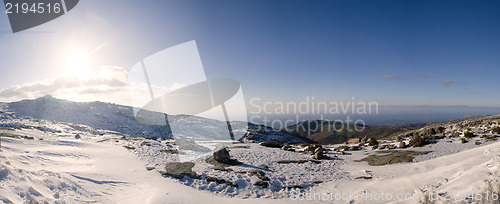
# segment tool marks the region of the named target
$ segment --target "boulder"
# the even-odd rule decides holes
[[[347,143],[350,144],[356,144],[360,143],[361,139],[359,138],[352,138],[348,140]]]
[[[199,179],[201,177],[191,170],[196,165],[192,162],[172,162],[174,163],[170,163],[166,164],[165,168],[165,172],[162,172],[163,175],[168,175],[178,179],[182,179],[184,176],[188,176],[195,179]]]
[[[314,152],[313,160],[314,159],[319,160],[323,159],[327,159],[328,157],[324,155],[324,149],[322,147],[318,147]]]
[[[223,148],[219,150],[214,152],[213,155],[213,157],[216,161],[223,162],[230,159],[230,155],[228,150],[226,149],[228,148]]]
[[[374,138],[369,138],[368,140],[369,146],[375,146],[379,144],[377,140]]]

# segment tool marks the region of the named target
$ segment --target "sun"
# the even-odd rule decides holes
[[[71,76],[75,76],[83,78],[87,78],[91,77],[91,73],[88,67],[88,65],[87,56],[84,54],[79,52],[75,52],[73,53],[67,57],[66,62],[66,74]]]

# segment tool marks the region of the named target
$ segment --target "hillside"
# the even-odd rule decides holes
[[[17,123],[13,121],[26,119],[26,121],[32,121],[33,125],[40,126],[47,131],[56,132],[61,132],[61,130],[54,129],[50,129],[50,124],[57,122],[62,123],[79,128],[86,128],[93,134],[117,134],[129,137],[142,137],[171,139],[176,138],[207,139],[218,139],[222,140],[230,138],[228,137],[226,122],[194,116],[182,115],[168,115],[169,126],[161,125],[147,125],[139,123],[135,118],[133,112],[133,107],[101,102],[75,102],[58,99],[50,96],[46,96],[33,100],[25,100],[17,102],[5,103],[0,103],[0,117],[13,120],[0,122],[0,127],[19,127],[30,124],[24,123]],[[250,140],[255,142],[272,141],[276,141],[287,144],[306,143],[311,143],[313,141],[280,130],[276,130],[272,128],[240,121],[233,121],[232,128],[235,134],[244,136],[239,140]],[[151,112],[150,114],[159,114]]]
[[[391,126],[374,127],[349,124],[343,124],[339,122],[315,120],[303,121],[295,125],[290,126],[283,129],[291,134],[295,134],[313,141],[320,144],[336,144],[343,143],[352,138],[361,138],[365,137],[379,139],[385,138],[395,134],[419,127],[425,126],[427,124],[414,124]],[[356,129],[361,130],[363,131],[356,131]]]

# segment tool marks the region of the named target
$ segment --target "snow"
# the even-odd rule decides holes
[[[121,147],[116,145],[71,139],[53,140],[37,140],[17,139],[2,137],[2,149],[0,153],[0,203],[46,202],[51,203],[181,203],[195,203],[201,201],[223,203],[235,202],[235,199],[231,199],[224,197],[218,197],[210,193],[193,189],[171,179],[165,178],[155,171],[147,171],[142,161],[133,154]],[[244,202],[241,200],[236,200],[236,202]]]
[[[277,163],[282,160],[312,160],[312,153],[298,151],[304,148],[293,144],[294,152],[261,146],[257,143],[237,143],[215,135],[208,139],[199,137],[204,129],[213,129],[218,125],[204,118],[179,116],[177,122],[194,125],[183,132],[187,138],[190,133],[197,148],[212,150],[222,145],[229,146],[231,156],[244,164],[229,167],[232,171],[215,170],[212,165],[205,162],[212,152],[195,151],[179,149],[179,141],[170,138],[154,140],[143,137],[155,135],[155,128],[136,124],[125,114],[116,114],[117,107],[102,103],[93,103],[100,114],[97,118],[93,112],[72,118],[61,112],[56,114],[46,113],[51,120],[20,115],[7,104],[0,104],[0,130],[2,145],[0,152],[0,203],[183,203],[309,203],[313,198],[315,202],[354,203],[417,203],[423,198],[448,199],[474,203],[471,199],[459,197],[474,190],[474,194],[499,193],[500,142],[477,137],[466,143],[460,143],[461,137],[446,138],[425,147],[400,149],[400,151],[433,151],[428,154],[416,156],[413,163],[403,163],[380,166],[370,166],[365,162],[355,161],[380,152],[367,147],[359,151],[350,151],[345,156],[332,151],[325,153],[331,158],[317,163],[309,161],[302,163]],[[183,178],[177,179],[159,174],[168,163],[188,160],[195,163],[193,169],[202,179]],[[490,128],[498,125],[498,121],[487,125],[477,123],[457,126],[451,123],[446,133],[473,131],[483,136],[491,136]],[[373,196],[383,193],[394,196],[392,200],[370,199],[351,197],[336,199],[336,195],[363,192]],[[267,189],[253,184],[261,179],[247,172],[260,169],[270,180]],[[226,183],[208,182],[206,177],[214,177],[235,183],[238,187],[231,186]],[[280,140],[289,138],[285,135],[270,131],[270,138]],[[79,110],[82,106],[67,102],[64,110]],[[115,117],[114,123],[98,123],[104,115],[108,119]],[[263,131],[256,134],[254,138],[266,139]],[[34,109],[25,111],[32,115],[41,114]],[[395,200],[399,193],[409,200]],[[150,132],[139,137],[135,133]],[[324,147],[331,150],[338,145]],[[285,188],[298,186],[303,188],[295,189]],[[384,143],[396,144],[393,140]],[[476,140],[482,144],[476,145]],[[130,128],[117,128],[123,126]]]

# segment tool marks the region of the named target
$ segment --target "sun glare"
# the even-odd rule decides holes
[[[87,78],[91,77],[91,73],[87,66],[87,56],[82,53],[74,53],[68,57],[66,61],[66,73],[71,76],[75,76],[83,78]]]

